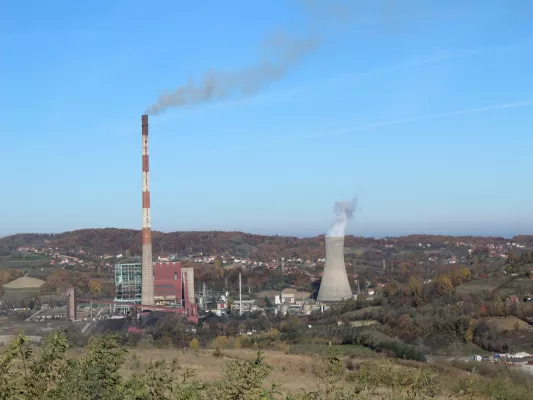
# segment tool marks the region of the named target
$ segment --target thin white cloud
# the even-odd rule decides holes
[[[520,108],[533,106],[533,100],[525,100],[509,103],[473,108],[452,111],[426,115],[422,116],[382,121],[353,127],[291,137],[277,141],[267,142],[217,149],[212,150],[212,153],[217,153],[224,152],[267,147],[320,137],[334,135],[345,134],[390,126],[407,124],[422,121],[479,113],[498,110]]]
[[[403,69],[407,69],[430,65],[437,65],[444,62],[472,57],[479,55],[494,53],[520,49],[526,47],[530,47],[532,43],[532,39],[528,39],[523,41],[507,44],[482,48],[441,50],[434,53],[401,61],[387,66],[375,68],[365,71],[352,73],[324,79],[324,80],[312,83],[308,87],[310,88],[316,86],[365,77],[386,73],[394,72]]]
[[[348,81],[376,76],[401,70],[440,64],[449,61],[467,58],[485,54],[513,50],[531,46],[532,40],[528,39],[523,41],[504,45],[473,49],[460,49],[444,50],[423,56],[408,59],[385,66],[357,72],[330,77],[307,83],[285,91],[276,91],[238,99],[234,99],[211,103],[190,105],[184,106],[175,113],[168,113],[157,117],[157,120],[161,122],[171,121],[184,116],[184,110],[189,116],[191,112],[200,112],[208,108],[211,109],[229,108],[247,105],[260,105],[286,103],[292,102],[304,95],[306,91],[314,91],[322,87]]]
[[[446,61],[456,59],[465,58],[481,54],[484,52],[480,49],[474,49],[470,50],[460,50],[440,52],[425,58],[413,59],[404,62],[399,65],[400,68],[411,68],[420,66],[424,65],[437,64]]]
[[[101,36],[99,30],[85,29],[80,29],[76,30],[67,31],[55,30],[37,30],[33,31],[29,30],[25,31],[12,31],[0,32],[0,41],[12,42],[29,41],[39,41],[64,39],[65,37],[79,39],[89,39]]]

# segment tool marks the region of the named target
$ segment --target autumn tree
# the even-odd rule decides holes
[[[357,309],[359,309],[367,307],[368,305],[367,299],[365,295],[361,293],[361,294],[358,295],[356,301],[356,305]]]
[[[452,283],[449,277],[445,275],[442,275],[436,280],[435,284],[435,288],[436,292],[440,295],[443,295],[449,293],[453,288],[453,287]]]
[[[280,331],[285,333],[290,332],[295,332],[299,330],[302,325],[301,320],[298,318],[294,316],[290,316],[289,318],[281,322],[280,327]]]
[[[409,314],[402,314],[398,319],[398,326],[399,328],[404,330],[408,330],[411,322],[411,318]]]
[[[234,306],[234,301],[231,299],[227,299],[226,305],[227,305],[228,312],[230,313],[232,312],[233,304]]]
[[[196,355],[198,355],[199,342],[197,338],[193,338],[189,343],[189,347],[193,350],[194,350]]]
[[[0,272],[0,284],[4,284],[8,283],[17,278],[23,275],[22,271],[17,269],[1,269]]]
[[[224,272],[222,268],[222,264],[220,258],[216,258],[214,262],[216,276],[220,279],[222,279],[224,276]]]
[[[422,283],[418,277],[412,276],[411,277],[408,282],[409,292],[410,290],[410,295],[414,297],[421,297],[422,295]]]
[[[97,294],[101,293],[102,289],[102,285],[99,281],[92,279],[88,282],[88,287],[91,293],[96,295]]]
[[[277,385],[273,385],[269,388],[265,390],[264,381],[273,368],[267,364],[261,352],[258,352],[256,358],[251,360],[233,360],[223,367],[222,378],[213,388],[212,398],[224,400],[246,400],[265,400],[274,399],[274,395],[277,393],[276,388]]]
[[[467,342],[472,342],[474,333],[475,323],[472,319],[469,323],[468,327],[465,332],[464,337],[464,341]]]
[[[459,271],[461,276],[462,276],[464,282],[470,279],[471,275],[471,274],[470,270],[466,267],[461,267]]]
[[[383,295],[388,298],[394,297],[398,292],[398,286],[396,282],[391,282],[385,286],[383,291]]]
[[[502,317],[500,316],[505,316],[506,312],[505,311],[505,304],[501,299],[497,298],[498,299],[495,299],[492,305],[493,307],[492,312],[494,315],[495,316]]]

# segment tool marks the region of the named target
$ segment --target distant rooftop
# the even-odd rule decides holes
[[[124,258],[120,260],[121,261],[116,264],[122,264],[120,265],[127,264],[141,264],[141,258],[139,257],[131,257],[129,258]]]

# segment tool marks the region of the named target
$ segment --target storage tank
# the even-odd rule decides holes
[[[289,309],[289,304],[282,304],[281,307],[281,313],[282,315],[286,315]]]

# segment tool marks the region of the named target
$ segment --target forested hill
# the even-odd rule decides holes
[[[288,257],[305,256],[311,258],[322,257],[324,252],[324,235],[308,238],[301,238],[276,235],[272,236],[258,235],[240,232],[223,232],[217,231],[195,232],[175,232],[165,233],[153,231],[154,254],[170,253],[184,255],[199,253],[218,254],[229,253],[242,256],[254,254],[256,258]],[[19,247],[30,246],[38,249],[51,247],[67,251],[83,250],[95,254],[115,254],[129,252],[133,255],[141,253],[141,234],[139,230],[107,228],[105,229],[86,229],[54,234],[39,234],[27,233],[8,236],[0,238],[0,248],[3,252],[12,251]],[[513,240],[528,243],[533,242],[533,236],[522,235],[512,239],[507,239],[500,237],[461,237],[430,235],[412,235],[394,238],[378,239],[349,236],[344,239],[346,248],[382,249],[387,244],[409,247],[423,243],[438,246],[452,245],[458,241],[482,244],[501,243]]]

